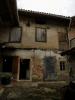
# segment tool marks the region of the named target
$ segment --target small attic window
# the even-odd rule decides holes
[[[44,19],[35,19],[35,23],[38,24],[46,24],[46,20]]]
[[[26,24],[26,26],[30,27],[30,20],[28,20]]]

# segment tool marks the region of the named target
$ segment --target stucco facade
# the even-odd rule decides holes
[[[68,25],[64,25],[56,21],[56,22],[54,21],[50,23],[49,20],[50,19],[46,20],[47,23],[42,24],[37,24],[34,19],[38,19],[37,18],[31,17],[27,17],[24,15],[19,15],[20,23],[21,34],[20,35],[21,37],[19,42],[13,42],[11,41],[12,37],[11,37],[10,34],[12,30],[12,35],[13,37],[13,35],[15,31],[13,31],[15,27],[7,29],[2,29],[2,31],[0,31],[0,42],[3,43],[4,43],[4,47],[2,48],[3,50],[1,52],[1,56],[7,57],[11,56],[12,58],[12,64],[9,65],[12,65],[12,71],[11,71],[13,75],[13,78],[17,80],[22,80],[39,81],[61,80],[68,80],[69,76],[69,71],[67,63],[66,58],[61,56],[60,53],[61,51],[65,49],[65,50],[68,49],[68,39],[66,36],[66,40],[62,39],[62,35],[60,40],[60,34],[65,34],[67,37],[67,33]],[[45,31],[46,37],[46,41],[42,42],[43,41],[36,41],[36,30],[37,28],[41,28],[47,30]],[[6,60],[6,58],[2,58],[4,59],[5,62]],[[58,19],[56,20],[62,19],[61,17]],[[18,37],[18,34],[15,36]],[[25,68],[25,66],[29,66],[27,67]],[[15,68],[13,67],[14,65],[15,67]],[[25,74],[25,78],[24,75],[24,73]],[[61,40],[63,41],[58,41]],[[63,63],[65,64],[60,64]],[[7,51],[6,49],[7,47]],[[25,73],[24,72],[25,69]],[[28,24],[30,25],[27,25]]]

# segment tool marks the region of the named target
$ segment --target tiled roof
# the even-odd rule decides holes
[[[35,11],[22,9],[18,9],[18,11],[24,13],[29,14],[27,13],[33,14],[45,16],[54,17],[64,19],[69,19],[71,18],[66,16],[60,15],[59,15],[48,13]]]

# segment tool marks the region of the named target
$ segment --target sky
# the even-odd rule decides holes
[[[20,9],[30,10],[42,12],[50,13],[59,15],[70,16],[75,16],[75,0],[17,0],[17,7]]]

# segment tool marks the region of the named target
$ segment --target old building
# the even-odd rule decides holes
[[[18,81],[19,80],[39,81],[44,81],[57,80],[61,81],[63,80],[67,80],[69,77],[69,70],[67,66],[67,63],[66,58],[60,55],[60,52],[68,49],[68,42],[69,44],[68,37],[68,31],[69,21],[70,21],[68,17],[51,14],[24,10],[20,10],[18,11],[19,17],[19,27],[10,27],[5,29],[1,28],[0,33],[0,43],[4,44],[1,49],[1,56],[0,67],[0,71],[4,72],[8,72],[12,73],[13,77],[13,79]]]

